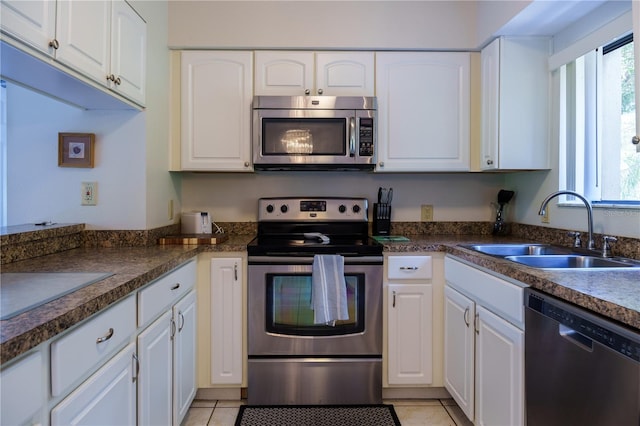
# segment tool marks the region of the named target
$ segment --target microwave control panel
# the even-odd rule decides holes
[[[374,133],[373,118],[360,118],[359,133],[359,156],[363,157],[366,156],[373,156],[374,144]]]

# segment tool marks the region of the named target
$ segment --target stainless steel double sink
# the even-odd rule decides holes
[[[562,247],[545,244],[515,243],[506,243],[504,244],[484,244],[462,245],[463,247],[489,255],[503,258],[507,260],[528,266],[541,269],[592,269],[615,268],[640,268],[640,261],[619,257],[606,258],[593,255],[580,253],[569,248]]]

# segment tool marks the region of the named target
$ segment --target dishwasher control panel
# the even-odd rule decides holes
[[[640,335],[594,315],[582,309],[541,294],[526,291],[526,307],[542,314],[586,337],[640,363]]]

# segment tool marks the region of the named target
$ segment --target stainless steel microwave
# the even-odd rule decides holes
[[[377,102],[376,97],[292,96],[256,96],[253,100],[253,158],[254,168],[258,170],[372,170],[375,165],[376,143],[377,138],[376,121]]]

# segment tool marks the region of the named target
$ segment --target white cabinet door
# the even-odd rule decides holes
[[[215,51],[186,51],[182,53],[181,78],[181,163],[183,170],[219,171],[252,171],[251,158],[251,116],[253,61],[251,52]]]
[[[524,425],[524,332],[480,306],[477,308],[478,322],[478,333],[476,339],[476,424],[487,425]]]
[[[320,95],[337,96],[374,96],[375,92],[374,87],[374,52],[318,52],[316,55],[316,93]]]
[[[110,75],[114,76],[113,80],[109,80],[110,87],[117,92],[139,104],[144,105],[146,96],[146,23],[125,1],[117,0],[112,3],[111,59],[110,64]]]
[[[242,338],[243,321],[242,308],[242,258],[213,258],[211,264],[211,383],[215,385],[220,384],[242,384],[242,369],[243,361]]]
[[[433,345],[432,337],[433,329],[433,305],[432,284],[389,284],[387,292],[388,314],[388,377],[389,384],[418,384],[423,385],[432,383],[433,363],[432,357]]]
[[[255,55],[255,95],[300,96],[307,94],[312,94],[314,87],[314,56],[313,52],[256,51]]]
[[[445,328],[444,347],[445,386],[456,402],[469,419],[474,419],[474,378],[475,373],[474,358],[474,333],[475,303],[471,300],[448,286],[445,286]]]
[[[136,423],[136,384],[134,374],[134,365],[135,343],[131,343],[120,352],[54,408],[51,412],[51,426],[64,425],[132,425]]]
[[[48,0],[35,0],[31,1],[17,0],[3,0],[0,3],[0,28],[5,32],[25,43],[45,53],[52,54],[54,49],[48,45],[55,39],[56,2]]]
[[[174,387],[173,410],[173,425],[180,425],[194,398],[197,390],[196,383],[196,292],[192,291],[173,307],[173,315],[175,326],[173,353]]]
[[[481,170],[504,169],[510,170],[527,169],[549,169],[549,129],[548,125],[549,97],[549,73],[548,69],[549,39],[544,37],[502,37],[495,40],[481,52]]]
[[[378,162],[376,171],[414,172],[431,171],[469,171],[470,164],[470,54],[459,52],[384,52],[376,54],[376,88],[378,100]]]
[[[374,96],[374,52],[308,52],[256,51],[255,56],[256,65],[255,80],[255,95],[301,96],[305,95],[352,96]]]
[[[99,0],[97,1],[57,1],[57,23],[56,38],[59,44],[56,54],[56,59],[107,87],[107,77],[110,72],[111,14],[111,1]]]
[[[172,313],[168,311],[138,335],[138,353],[140,369],[137,392],[138,396],[138,424],[145,425],[170,425],[172,420],[172,331],[173,327],[172,320]]]
[[[42,420],[43,408],[46,402],[45,383],[45,374],[42,352],[38,351],[31,354],[1,371],[0,376],[0,424],[8,425],[39,424]]]

